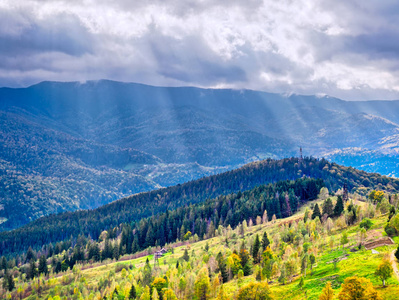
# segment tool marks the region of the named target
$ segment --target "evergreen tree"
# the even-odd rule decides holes
[[[258,264],[260,261],[260,250],[261,244],[259,239],[259,235],[257,233],[255,239],[252,249],[252,253],[253,259],[255,264]]]
[[[190,258],[188,252],[187,248],[186,248],[182,257],[184,260],[188,262]]]
[[[38,275],[43,274],[47,275],[48,273],[48,269],[46,257],[43,255],[42,255],[39,260],[38,273],[40,274]]]
[[[29,247],[29,248],[26,255],[26,262],[30,262],[32,259],[36,260],[36,257],[31,247]]]
[[[207,240],[205,247],[205,251],[208,252],[209,250],[209,244]]]
[[[35,259],[31,259],[29,263],[29,264],[26,275],[27,279],[32,279],[37,276],[37,273],[36,264],[34,260]]]
[[[394,254],[397,260],[399,261],[399,244]]]
[[[321,218],[321,213],[318,205],[316,202],[316,204],[313,211],[312,216],[311,215],[312,220],[316,218],[317,217]]]
[[[229,276],[226,263],[223,256],[221,252],[219,252],[217,256],[218,268],[218,269],[221,274],[223,283],[224,283],[228,282]]]
[[[269,242],[268,236],[266,232],[264,232],[262,240],[262,248],[264,252],[269,245],[270,245],[270,240]]]
[[[332,201],[331,198],[327,198],[323,203],[323,208],[322,206],[323,214],[327,214],[328,217],[332,217],[334,213],[334,206]]]
[[[12,274],[9,272],[7,270],[3,278],[3,287],[4,289],[9,291],[10,293],[15,287],[15,283]]]
[[[340,194],[337,198],[337,202],[334,208],[334,215],[335,217],[339,217],[342,213],[344,211],[344,207],[343,200],[341,195]]]
[[[7,270],[7,259],[3,256],[1,257],[0,266],[0,270]]]
[[[105,241],[104,249],[103,250],[101,254],[101,259],[104,260],[110,258],[112,258],[113,250],[113,248],[109,239],[107,238]]]
[[[61,262],[59,260],[56,264],[55,269],[54,267],[54,272],[57,273],[61,272],[62,266]]]
[[[116,245],[113,248],[112,254],[112,258],[118,260],[120,255],[119,254],[119,248],[118,244],[114,244]]]

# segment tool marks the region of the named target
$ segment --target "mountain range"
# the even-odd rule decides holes
[[[94,208],[125,196],[177,184],[229,170],[258,159],[297,156],[301,146],[305,155],[327,158],[342,164],[390,176],[398,176],[399,169],[399,101],[346,101],[329,97],[275,94],[249,90],[205,89],[190,87],[157,87],[139,84],[101,80],[82,83],[74,82],[43,82],[27,88],[0,88],[0,230],[16,228],[42,216],[58,212]]]

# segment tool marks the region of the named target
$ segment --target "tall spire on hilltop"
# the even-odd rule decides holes
[[[299,159],[299,163],[302,163],[303,159],[303,154],[302,147],[300,147],[300,154]]]

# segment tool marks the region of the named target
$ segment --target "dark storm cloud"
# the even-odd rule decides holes
[[[182,82],[191,83],[195,82],[201,85],[211,85],[215,82],[227,82],[231,83],[240,82],[244,82],[247,80],[245,70],[241,68],[234,62],[226,63],[213,51],[209,47],[200,36],[190,37],[178,39],[168,36],[162,34],[154,28],[145,37],[141,43],[148,46],[153,55],[153,59],[156,60],[157,72],[163,76],[175,79]]]
[[[30,23],[19,30],[20,31],[17,35],[4,30],[0,36],[0,51],[1,55],[8,56],[29,55],[33,53],[44,52],[60,52],[74,56],[78,56],[85,53],[89,53],[93,51],[92,46],[93,38],[82,25],[79,19],[75,16],[65,14],[61,14],[38,22],[33,22],[32,20],[28,20]],[[10,16],[5,17],[6,12],[0,12],[0,26],[7,29],[7,23]]]
[[[334,1],[280,0],[223,1],[219,0],[188,1],[168,0],[130,1],[126,0],[112,1],[98,0],[95,5],[76,0],[63,1],[43,0],[4,0],[0,5],[0,86],[9,85],[13,86],[28,85],[44,80],[86,80],[103,78],[163,85],[194,85],[206,87],[226,87],[259,89],[273,92],[304,93],[309,94],[324,93],[349,99],[391,98],[399,98],[399,25],[396,21],[399,17],[399,4],[395,1]]]

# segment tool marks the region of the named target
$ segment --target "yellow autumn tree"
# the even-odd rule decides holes
[[[163,300],[178,300],[178,299],[175,294],[173,290],[169,288],[168,289],[164,288],[163,291]]]
[[[147,285],[144,289],[144,290],[140,297],[140,300],[151,300],[150,290],[148,286]]]
[[[199,272],[194,285],[195,294],[198,300],[205,300],[209,299],[210,295],[210,289],[211,289],[209,276],[208,273],[208,269],[204,266]]]
[[[344,283],[342,285],[342,289],[338,296],[339,300],[382,300],[382,299],[378,292],[374,288],[370,280],[362,277],[352,276],[354,277],[349,277],[345,279]]]
[[[250,299],[265,300],[272,300],[274,299],[273,295],[270,290],[267,282],[252,282],[240,288],[240,289],[238,293],[237,300],[246,300]]]
[[[334,292],[331,286],[331,282],[327,282],[326,286],[324,287],[320,296],[319,295],[319,300],[332,300],[334,297]]]

